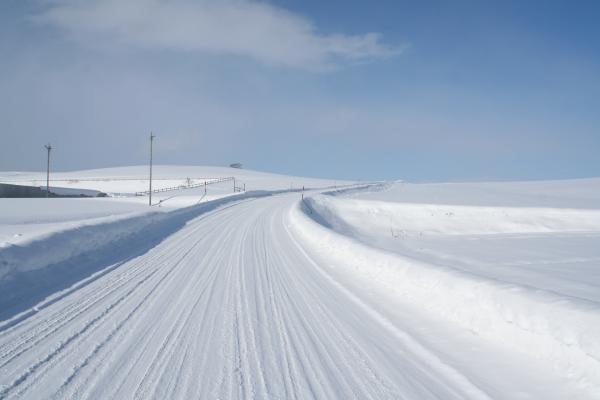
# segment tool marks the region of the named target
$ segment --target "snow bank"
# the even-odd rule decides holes
[[[189,207],[168,212],[152,211],[123,216],[117,216],[94,219],[79,223],[70,229],[52,232],[46,235],[39,236],[28,242],[13,244],[0,248],[0,281],[16,274],[48,267],[90,251],[105,248],[109,251],[111,245],[129,240],[138,239],[143,235],[151,234],[155,236],[163,233],[167,235],[174,231],[172,227],[179,226],[189,220],[229,202],[238,201],[243,199],[267,196],[275,193],[266,191],[254,191],[239,194]]]
[[[123,216],[127,214],[148,212],[147,201],[142,205],[121,201],[116,201],[110,198],[5,198],[0,200],[0,225],[29,225],[55,223],[74,222],[112,216]]]
[[[370,247],[349,236],[343,235],[329,228],[351,229],[348,216],[340,217],[339,210],[352,213],[352,208],[360,204],[345,202],[333,207],[327,198],[320,197],[316,200],[310,199],[291,210],[291,228],[301,241],[307,245],[311,252],[327,259],[337,273],[342,273],[362,284],[368,284],[402,301],[409,302],[437,316],[454,322],[487,339],[550,363],[561,373],[585,386],[600,390],[600,304],[514,284],[509,284],[450,268],[431,264]],[[510,214],[493,222],[488,229],[543,229],[582,227],[569,220],[579,215],[574,211],[558,215],[548,215],[545,210],[530,210],[547,216],[543,225],[528,219],[529,214]],[[494,215],[490,209],[461,209],[465,214],[461,223],[451,219],[442,229],[446,232],[463,232],[473,230],[475,225],[469,225],[468,221],[475,221]],[[389,215],[372,214],[367,221],[375,226],[389,224]],[[412,226],[412,229],[438,230],[432,226]],[[410,211],[419,212],[414,206],[408,205]],[[411,221],[406,219],[401,222],[410,226]],[[588,223],[579,219],[577,223]]]
[[[34,240],[25,243],[13,244],[6,247],[0,248],[0,280],[11,274],[39,269],[49,265],[57,263],[83,253],[91,249],[99,248],[114,242],[118,242],[168,217],[165,213],[152,212],[124,218],[112,217],[95,219],[76,225],[70,229],[54,232],[38,237]]]
[[[344,230],[362,230],[365,235],[371,232],[388,233],[392,230],[424,234],[444,234],[448,235],[469,234],[573,232],[600,231],[600,210],[555,208],[513,207],[498,207],[399,203],[380,201],[369,201],[326,196],[318,196],[307,200],[313,208],[331,225]]]

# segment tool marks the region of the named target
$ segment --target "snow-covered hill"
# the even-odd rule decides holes
[[[153,166],[153,189],[168,188],[181,185],[186,185],[190,182],[195,184],[217,178],[235,177],[237,186],[241,187],[246,186],[246,190],[279,190],[293,188],[334,186],[336,181],[323,179],[292,176],[242,169],[225,167],[201,166],[157,165]],[[98,190],[110,194],[116,193],[125,195],[148,190],[149,166],[129,166],[66,172],[52,172],[50,186]],[[0,182],[37,186],[46,186],[46,172],[0,172]],[[209,188],[212,193],[228,194],[232,191],[233,183],[228,183]],[[193,196],[204,192],[204,187],[192,192]],[[159,196],[168,198],[172,193]],[[342,184],[343,180],[336,183]]]

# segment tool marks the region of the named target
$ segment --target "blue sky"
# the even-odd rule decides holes
[[[452,180],[543,179],[600,176],[600,3],[593,1],[507,1],[425,2],[379,1],[368,2],[293,0],[272,1],[110,0],[6,0],[0,3],[0,170],[43,170],[45,142],[54,144],[54,168],[63,170],[146,163],[148,134],[151,129],[157,134],[156,159],[158,163],[226,165],[236,160],[253,169],[301,175],[362,179]]]

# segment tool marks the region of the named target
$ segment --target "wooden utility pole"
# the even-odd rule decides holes
[[[47,177],[46,194],[46,198],[50,197],[49,196],[49,180],[50,160],[50,154],[52,147],[49,142],[48,144],[44,146],[47,150]]]
[[[150,159],[149,180],[149,206],[153,205],[152,204],[152,173],[153,153],[153,140],[155,137],[151,131],[150,138]]]

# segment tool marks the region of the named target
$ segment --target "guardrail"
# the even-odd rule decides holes
[[[176,190],[189,189],[195,188],[228,181],[232,181],[236,178],[232,177],[225,177],[223,178],[211,178],[207,179],[200,183],[189,184],[185,184],[171,187],[165,188],[156,189],[152,190],[152,193],[158,193],[172,191]],[[136,196],[145,196],[150,194],[150,191],[141,191],[133,193]]]

